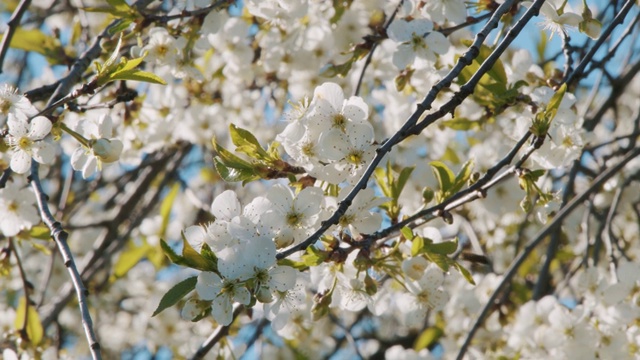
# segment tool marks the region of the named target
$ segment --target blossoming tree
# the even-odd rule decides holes
[[[159,358],[387,358],[391,359],[576,358],[625,359],[640,351],[640,246],[640,41],[638,1],[349,0],[62,1],[3,1],[0,52],[0,345],[4,359],[152,356]]]

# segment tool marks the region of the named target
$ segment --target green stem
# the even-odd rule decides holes
[[[72,130],[62,122],[60,122],[60,128],[76,139],[82,145],[87,148],[91,148],[90,141],[88,140],[78,133]]]

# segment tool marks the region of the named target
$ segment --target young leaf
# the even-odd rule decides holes
[[[424,248],[424,240],[423,238],[419,236],[415,236],[412,241],[411,254],[414,257],[422,253]]]
[[[458,249],[458,243],[457,238],[453,241],[449,241],[438,243],[429,243],[424,245],[425,251],[429,253],[434,253],[442,255],[448,255],[452,254]]]
[[[131,246],[126,250],[121,253],[113,269],[113,280],[114,280],[123,276],[132,268],[141,261],[152,247],[146,242],[140,246]]]
[[[439,327],[435,326],[426,329],[419,335],[414,344],[414,350],[418,352],[423,349],[428,348],[434,344],[444,335],[444,331]]]
[[[236,151],[244,153],[250,157],[258,160],[269,161],[271,160],[269,154],[262,147],[255,136],[250,132],[244,129],[237,127],[231,123],[229,127],[231,140],[236,147]]]
[[[468,283],[472,285],[476,285],[474,280],[472,276],[468,270],[458,263],[456,262],[454,262],[453,267],[460,272],[462,276],[466,279]]]
[[[193,276],[186,279],[180,282],[171,288],[162,298],[158,306],[152,315],[152,317],[156,316],[164,310],[174,305],[192,291],[194,290],[197,283],[197,276]]]
[[[163,237],[165,233],[169,223],[169,219],[172,207],[176,197],[180,189],[180,184],[177,182],[173,184],[173,185],[170,191],[166,195],[161,204],[160,209],[160,214],[162,221],[159,236]]]
[[[217,271],[217,264],[213,263],[205,258],[193,248],[187,240],[182,232],[183,246],[182,256],[187,266],[193,268],[204,271]]]
[[[410,228],[405,226],[400,230],[402,235],[407,239],[411,241],[414,237],[415,236]]]
[[[554,119],[558,109],[566,92],[567,86],[565,82],[552,97],[546,107],[545,112],[546,117],[550,123]]]
[[[460,190],[467,182],[473,171],[474,164],[474,160],[468,160],[462,167],[456,177],[454,181],[454,186],[450,190],[450,195],[452,195]]]
[[[446,194],[447,194],[454,184],[455,175],[453,173],[445,164],[439,161],[432,161],[430,165],[439,184],[441,197],[440,201],[444,200]]]
[[[163,79],[156,75],[152,73],[140,70],[135,69],[133,70],[121,71],[111,75],[103,82],[98,82],[99,85],[102,85],[111,81],[122,80],[127,80],[145,82],[163,85],[167,84]]]
[[[31,344],[35,346],[39,345],[43,338],[44,330],[37,311],[34,306],[27,304],[27,301],[25,297],[21,297],[16,310],[14,325],[17,330],[26,330],[28,338]]]

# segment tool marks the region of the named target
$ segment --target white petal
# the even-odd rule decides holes
[[[49,134],[52,128],[52,124],[50,120],[42,116],[38,116],[31,120],[30,126],[29,137],[34,140],[40,140]]]
[[[269,286],[272,287],[281,292],[286,291],[292,289],[295,284],[296,280],[297,271],[293,268],[288,266],[277,266],[269,272],[271,278],[269,282]]]
[[[277,211],[283,214],[288,213],[291,209],[293,202],[293,194],[292,190],[288,187],[282,184],[277,184],[272,187],[267,195],[267,197]]]
[[[415,58],[415,53],[409,44],[402,44],[398,46],[396,51],[393,55],[392,62],[397,68],[401,70],[405,69],[408,65],[412,64]]]
[[[199,252],[201,250],[202,246],[206,241],[207,237],[207,234],[205,230],[202,226],[190,226],[184,230],[184,236],[187,241],[195,250]]]
[[[203,272],[198,275],[196,286],[196,291],[201,298],[205,300],[212,300],[217,297],[220,293],[221,288],[222,280],[218,275],[212,272]]]
[[[250,292],[244,287],[238,286],[234,288],[234,296],[233,300],[237,302],[242,304],[247,305],[251,302],[251,297]]]
[[[368,114],[368,106],[361,97],[353,96],[348,99],[343,108],[342,113],[349,119],[355,122],[363,122],[367,120]]]
[[[447,52],[449,48],[450,44],[446,37],[441,33],[437,31],[433,31],[426,37],[425,41],[429,47],[432,51],[438,54],[443,54]]]
[[[231,301],[228,296],[220,296],[215,298],[212,304],[212,314],[215,320],[221,325],[225,326],[230,324],[233,320],[233,309]]]
[[[20,150],[16,150],[12,156],[10,164],[11,169],[15,172],[19,174],[24,174],[29,170],[31,163],[31,157],[27,152]]]
[[[215,198],[212,204],[211,213],[218,219],[229,221],[235,217],[241,215],[241,206],[239,201],[235,192],[231,190],[226,190]]]
[[[344,134],[340,130],[336,129],[333,129],[322,133],[319,140],[320,147],[319,151],[321,156],[329,160],[340,160],[344,158],[348,152],[350,145]]]
[[[411,30],[408,25],[408,23],[404,20],[399,19],[394,21],[388,28],[387,33],[390,39],[396,42],[404,42],[410,40],[412,35]]]
[[[7,122],[9,129],[9,135],[16,138],[20,138],[26,136],[28,132],[29,124],[27,119],[20,117],[16,117],[13,113],[9,113],[8,117]]]
[[[38,162],[42,164],[52,164],[55,158],[55,148],[51,144],[44,141],[37,141],[32,146],[32,155],[34,159]]]
[[[315,89],[314,94],[314,100],[323,99],[327,101],[334,108],[332,109],[338,110],[342,108],[344,99],[344,94],[342,88],[338,85],[332,82],[328,82],[321,85]]]

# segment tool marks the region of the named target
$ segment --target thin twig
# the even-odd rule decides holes
[[[221,7],[225,4],[229,6],[237,1],[220,0],[208,6],[195,10],[187,11],[189,10],[184,10],[177,14],[169,15],[164,15],[142,14],[147,20],[161,24],[165,24],[172,20],[181,19],[187,17],[193,17],[208,14],[208,13]]]
[[[22,0],[18,5],[7,24],[8,28],[3,37],[2,42],[0,45],[0,74],[2,74],[4,61],[10,45],[12,38],[16,31],[20,23],[22,17],[31,3],[31,0]]]
[[[19,330],[21,337],[29,339],[26,328],[27,330],[29,313],[28,307],[33,305],[30,297],[30,293],[33,287],[27,278],[24,269],[20,255],[16,246],[13,238],[9,238],[9,248],[13,254],[14,254],[22,283],[24,293],[25,303],[25,308],[24,317],[22,320],[22,326]],[[18,321],[20,320],[16,319]]]
[[[196,360],[203,359],[208,352],[225,336],[227,335],[231,325],[226,325],[224,326],[219,326],[205,341],[191,358],[191,360]],[[233,312],[233,318],[232,323],[240,314],[244,310],[244,306],[235,304]]]
[[[378,42],[375,42],[372,47],[366,59],[362,69],[354,92],[354,96],[358,96],[359,94],[366,70],[371,62],[374,52],[378,46]],[[386,31],[390,25],[394,20],[396,15],[404,2],[404,0],[400,0],[386,24],[383,26]]]
[[[80,275],[74,261],[73,256],[67,242],[68,235],[64,230],[59,222],[54,219],[47,203],[47,196],[44,191],[39,176],[39,165],[36,161],[32,161],[31,172],[30,176],[32,187],[35,193],[40,214],[43,221],[51,231],[51,235],[56,243],[72,280],[79,304],[83,327],[84,329],[93,359],[97,360],[101,359],[100,346],[95,334],[91,317],[88,306],[87,299],[88,292],[83,283]]]
[[[585,68],[591,61],[593,57],[598,50],[605,42],[616,26],[622,24],[627,14],[636,2],[632,0],[627,0],[623,7],[617,14],[611,23],[607,27],[587,54],[581,61],[574,71],[569,74],[563,81],[569,85],[575,80],[581,77]]]
[[[469,347],[473,338],[488,315],[501,291],[511,280],[516,274],[519,268],[533,251],[554,229],[559,224],[590,196],[593,193],[599,190],[602,185],[610,178],[616,174],[630,161],[640,154],[640,148],[636,148],[625,156],[619,163],[607,169],[598,176],[587,189],[567,203],[565,207],[561,208],[554,218],[526,245],[523,251],[514,261],[510,266],[500,282],[485,305],[473,326],[467,336],[457,355],[457,359],[461,360]]]

